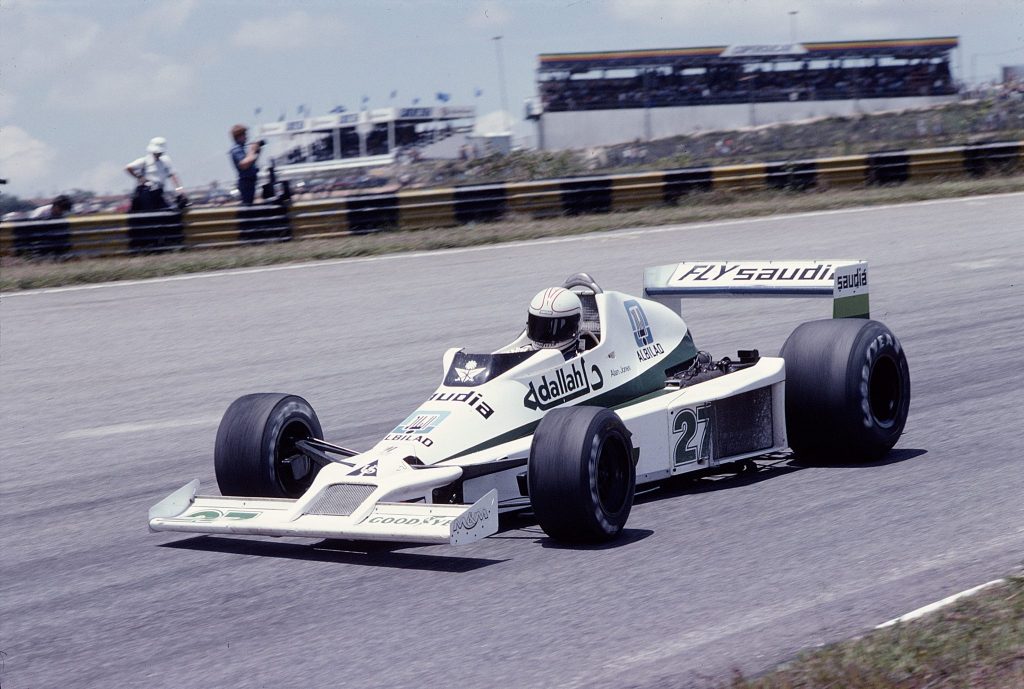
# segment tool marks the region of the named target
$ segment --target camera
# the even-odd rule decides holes
[[[266,146],[266,142],[267,143],[265,139],[261,139],[256,142],[260,147],[262,147]]]

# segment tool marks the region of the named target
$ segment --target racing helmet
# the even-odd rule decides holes
[[[564,348],[577,341],[582,310],[582,305],[578,296],[571,291],[560,287],[552,287],[541,291],[531,301],[528,312],[527,337],[540,348]]]

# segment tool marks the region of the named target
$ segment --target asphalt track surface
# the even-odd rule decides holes
[[[1019,194],[594,235],[569,239],[105,286],[4,295],[0,303],[2,484],[0,488],[0,684],[6,689],[49,687],[677,687],[770,667],[803,649],[855,635],[907,611],[1007,573],[1024,560],[1024,460],[1021,436],[1024,195]],[[234,397],[252,391],[288,391],[306,396],[319,411],[328,438],[358,448],[368,447],[427,396],[440,379],[440,354],[452,344],[478,351],[499,346],[519,332],[532,294],[584,269],[607,288],[639,292],[643,267],[689,258],[868,258],[873,315],[893,327],[908,353],[913,381],[912,411],[904,438],[886,461],[867,465],[804,468],[785,461],[764,464],[754,476],[708,479],[655,491],[638,498],[623,539],[611,547],[566,549],[553,544],[527,516],[506,520],[499,535],[467,547],[413,547],[148,533],[145,514],[151,505],[195,476],[216,493],[211,453],[218,418]],[[690,304],[686,316],[699,346],[720,357],[751,346],[773,355],[799,321],[829,315],[829,301],[703,300]]]

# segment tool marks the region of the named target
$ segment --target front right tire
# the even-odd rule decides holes
[[[313,409],[305,399],[297,396],[278,393],[257,393],[243,396],[234,401],[225,412],[217,432],[214,459],[217,481],[222,494],[228,496],[298,498],[309,488],[320,466],[305,457],[296,446],[296,441],[323,437],[321,425]]]

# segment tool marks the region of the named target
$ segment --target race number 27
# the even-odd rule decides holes
[[[703,463],[709,461],[711,454],[711,415],[710,405],[704,404],[695,409],[687,408],[681,409],[673,419],[672,433],[680,435],[675,444],[674,462],[676,466],[697,461]]]

